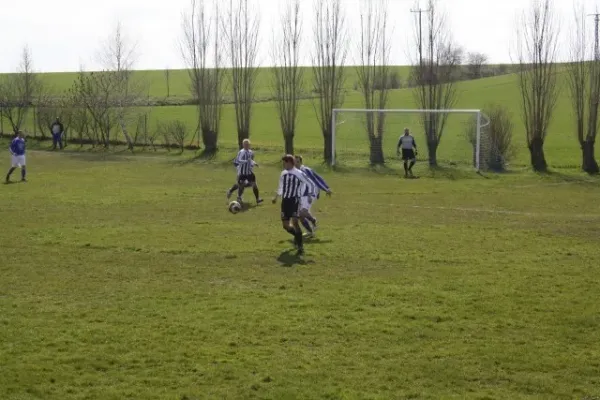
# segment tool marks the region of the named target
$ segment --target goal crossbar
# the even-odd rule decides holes
[[[332,110],[332,119],[331,123],[332,135],[332,145],[331,164],[335,166],[336,158],[336,146],[335,144],[336,140],[335,136],[336,130],[336,121],[337,113],[342,112],[360,112],[383,113],[421,114],[474,114],[476,117],[476,147],[475,168],[478,173],[480,171],[481,141],[481,130],[489,124],[489,119],[482,113],[481,109],[367,109],[345,108],[336,108]]]

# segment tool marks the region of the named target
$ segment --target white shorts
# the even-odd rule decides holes
[[[309,202],[309,197],[307,196],[305,196],[300,198],[299,210],[305,210],[310,211],[312,205],[313,204]]]
[[[21,156],[15,155],[13,155],[12,158],[12,167],[15,168],[21,168],[25,166],[26,164],[26,162],[25,155],[19,155]]]

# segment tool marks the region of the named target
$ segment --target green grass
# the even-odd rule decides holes
[[[186,99],[191,97],[190,88],[190,78],[187,70],[178,69],[169,71],[169,91],[167,87],[166,72],[163,70],[146,70],[134,71],[135,78],[144,82],[148,88],[148,95],[152,98],[159,99],[163,99],[167,98],[167,94],[176,99]],[[77,78],[78,73],[74,72],[60,72],[58,73],[44,73],[39,75],[45,85],[52,93],[61,94],[72,87],[73,83]],[[259,99],[270,98],[273,93],[272,89],[273,83],[272,72],[270,68],[259,68],[256,83],[256,95]],[[350,66],[345,67],[347,76],[345,87],[348,90],[353,90],[355,84],[358,80],[355,67]],[[392,69],[397,72],[404,85],[410,73],[410,66],[393,66]],[[307,89],[311,87],[312,78],[313,74],[312,67],[303,67],[303,74],[307,84]],[[226,88],[226,93],[230,94],[230,88]],[[0,74],[0,77],[5,74]]]
[[[318,200],[314,210],[322,225],[317,239],[308,244],[303,262],[289,255],[289,237],[280,227],[278,206],[267,204],[233,217],[225,210],[224,191],[233,181],[234,170],[223,158],[209,164],[191,160],[190,155],[129,156],[124,153],[53,153],[29,152],[30,183],[0,186],[1,253],[0,258],[0,399],[201,399],[205,398],[316,399],[464,398],[473,399],[588,399],[600,397],[599,293],[600,184],[569,169],[542,176],[525,172],[483,177],[459,170],[430,171],[418,164],[421,179],[404,181],[390,171],[339,173],[322,171],[335,191],[334,198]],[[257,153],[259,183],[265,195],[275,188],[279,171],[274,155]]]
[[[507,106],[513,117],[514,127],[514,142],[517,148],[516,158],[511,162],[511,168],[518,169],[529,166],[529,153],[526,147],[524,128],[520,116],[520,97],[515,74],[458,83],[459,100],[455,108],[482,108],[491,102]],[[581,153],[573,131],[574,123],[569,97],[566,91],[566,76],[562,74],[559,80],[562,91],[550,127],[545,147],[549,164],[557,168],[571,168],[580,165]],[[343,163],[368,163],[368,143],[359,116],[346,114],[339,116],[346,122],[338,127],[337,140],[338,160]],[[274,102],[263,102],[254,105],[251,132],[251,138],[256,146],[279,152],[283,151],[283,142]],[[471,162],[472,151],[464,135],[464,123],[468,117],[453,115],[450,119],[438,153],[443,165],[453,162],[465,165]],[[322,147],[322,138],[312,101],[306,100],[301,102],[295,141],[299,151],[318,153]],[[159,121],[180,120],[185,123],[190,133],[189,142],[197,125],[197,112],[195,106],[166,106],[142,109],[138,112],[148,112],[151,129],[155,129]],[[424,151],[424,140],[417,117],[404,115],[392,115],[388,120],[386,138],[384,144],[387,157],[394,156],[397,137],[405,126],[413,127],[418,142]],[[224,108],[220,138],[220,146],[228,150],[237,146],[234,107],[227,104]],[[401,89],[390,92],[389,108],[417,108],[411,89]],[[349,87],[344,104],[345,108],[364,108],[360,94]],[[259,87],[263,91],[268,90],[268,72],[261,70]],[[135,131],[136,112],[131,117],[130,130]],[[32,131],[31,114],[25,124],[26,130]],[[155,71],[157,81],[161,71]],[[426,158],[426,152],[422,151],[421,156]],[[185,81],[183,74],[178,81]],[[5,131],[9,130],[5,121]],[[116,137],[122,139],[120,132]]]

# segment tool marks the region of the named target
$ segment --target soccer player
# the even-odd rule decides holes
[[[306,186],[310,184],[304,174],[295,167],[295,158],[291,155],[287,155],[282,158],[284,169],[280,175],[279,184],[276,195],[272,200],[273,204],[277,203],[277,198],[282,197],[281,208],[281,216],[283,229],[293,236],[295,244],[298,250],[297,255],[300,256],[304,254],[303,240],[302,231],[300,227],[298,219],[299,201],[302,196],[306,193]]]
[[[60,149],[63,149],[62,138],[64,132],[64,128],[58,117],[57,117],[55,121],[50,128],[53,140],[53,148],[51,149],[55,150],[58,144]]]
[[[298,216],[301,224],[306,228],[307,232],[305,235],[307,237],[314,237],[314,230],[309,221],[308,218],[313,216],[310,215],[310,211],[312,204],[316,198],[317,194],[317,188],[314,184],[309,178],[307,174],[298,168],[297,158],[295,161],[295,167],[304,177],[307,183],[303,189],[302,195],[299,200]]]
[[[19,131],[16,137],[12,141],[9,147],[10,152],[12,157],[12,162],[11,167],[6,176],[6,183],[10,183],[10,177],[16,168],[21,168],[21,181],[26,183],[26,162],[25,158],[26,146],[23,132]]]
[[[400,149],[402,152],[402,159],[404,162],[405,178],[409,177],[414,177],[412,169],[416,162],[417,150],[417,146],[413,136],[410,133],[409,129],[405,127],[404,133],[399,139],[397,147],[397,155],[400,155]]]
[[[242,143],[243,148],[239,151],[234,163],[237,168],[237,181],[227,193],[227,198],[228,200],[236,189],[238,193],[237,201],[241,203],[244,190],[247,185],[252,186],[257,204],[264,202],[260,197],[255,175],[253,171],[254,167],[259,165],[254,160],[254,153],[250,148],[251,144],[249,139],[245,139]]]
[[[328,196],[331,196],[332,191],[322,177],[313,170],[303,164],[303,157],[298,154],[295,158],[296,167],[306,175],[310,182],[314,185],[315,189],[314,194],[315,192],[314,198],[318,199],[320,195],[320,190],[325,191]],[[318,226],[317,222],[310,210],[313,202],[305,203],[308,207],[305,215],[301,220],[302,225],[307,229],[307,236],[312,237]]]

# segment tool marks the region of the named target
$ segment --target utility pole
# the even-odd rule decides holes
[[[423,62],[422,51],[422,42],[422,14],[428,12],[429,12],[429,10],[425,10],[420,8],[418,9],[411,9],[411,13],[418,13],[418,25],[419,33],[418,37],[419,55],[419,66],[421,70],[421,75],[422,73]]]
[[[432,11],[429,9],[425,10],[420,8],[417,9],[411,9],[411,13],[418,13],[418,26],[419,32],[418,36],[419,56],[419,80],[418,85],[422,85],[424,84],[423,80],[425,72],[423,62],[423,52],[422,29],[422,14]],[[431,120],[431,114],[428,113],[426,117],[426,133],[429,137],[431,130],[432,121]],[[430,80],[432,73],[432,68],[430,68],[427,75],[427,79]],[[431,86],[428,88],[430,99],[432,95]],[[431,98],[428,104],[432,103]],[[432,59],[433,54],[429,55]],[[431,37],[429,41],[432,41]]]
[[[592,14],[588,15],[594,17],[595,25],[595,33],[594,52],[594,60],[596,61],[600,60],[599,38],[600,17],[600,13],[596,13]]]

